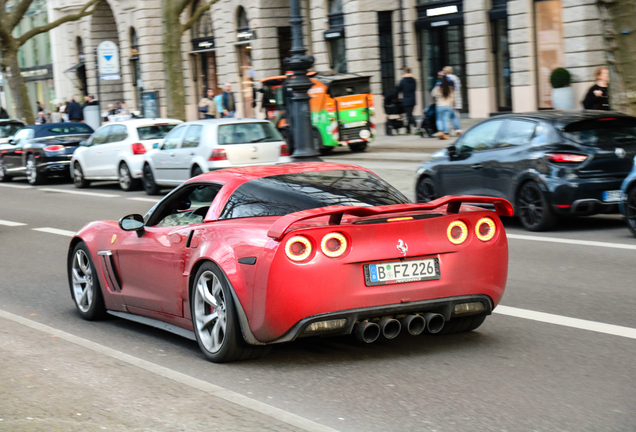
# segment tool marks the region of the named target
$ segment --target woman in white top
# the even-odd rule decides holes
[[[439,133],[438,135],[439,139],[449,139],[449,122],[450,116],[455,104],[454,91],[452,84],[445,75],[441,75],[440,79],[432,91],[432,95],[435,100],[436,106],[436,122]]]

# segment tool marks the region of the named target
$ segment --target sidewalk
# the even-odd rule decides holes
[[[326,431],[330,429],[256,401],[175,372],[162,374],[159,366],[154,365],[155,373],[147,366],[152,364],[121,353],[121,359],[116,358],[107,351],[118,352],[83,339],[62,332],[52,333],[43,325],[0,311],[0,431],[12,432],[19,431],[170,431],[272,431],[289,432],[303,430]],[[277,411],[273,417],[262,413],[266,410]],[[171,379],[171,375],[186,377],[180,381]],[[249,404],[253,404],[257,409],[250,409]]]

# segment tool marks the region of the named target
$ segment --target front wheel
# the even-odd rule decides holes
[[[133,178],[129,168],[125,162],[121,162],[118,172],[118,179],[120,186],[123,191],[130,191],[137,190],[141,183],[139,179]]]
[[[90,185],[90,181],[86,180],[83,174],[83,171],[79,163],[75,161],[73,168],[73,182],[76,188],[86,188]]]
[[[143,170],[143,184],[145,191],[148,195],[160,195],[160,187],[156,184],[152,170],[149,165],[145,164]]]
[[[627,225],[632,233],[636,238],[636,185],[629,190],[627,194],[627,199],[625,203],[625,210]]]
[[[556,218],[545,195],[536,181],[528,181],[521,186],[517,195],[517,211],[522,224],[528,231],[546,231],[552,229],[556,223]]]
[[[430,177],[422,177],[418,182],[416,188],[416,201],[419,202],[426,203],[438,198],[438,192],[435,184]]]
[[[0,158],[0,182],[8,182],[12,180],[12,177],[6,174],[6,168],[4,165],[3,158]]]
[[[28,182],[32,185],[39,185],[43,184],[46,180],[44,174],[38,171],[35,161],[35,157],[33,155],[29,155],[26,165],[26,174]]]
[[[206,262],[201,266],[196,275],[191,298],[191,311],[195,336],[201,350],[208,360],[217,363],[236,361],[259,357],[264,354],[268,347],[249,345],[243,339],[234,301],[231,290],[220,269],[211,262]]]
[[[349,143],[350,150],[353,152],[361,152],[365,151],[367,147],[367,143],[365,142],[362,143],[350,144]]]
[[[73,299],[80,315],[86,320],[95,320],[105,317],[106,310],[96,270],[86,243],[80,242],[75,247],[68,263],[68,277]]]

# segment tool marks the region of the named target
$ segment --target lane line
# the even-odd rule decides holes
[[[556,243],[576,245],[590,246],[619,249],[636,250],[636,245],[625,244],[582,240],[536,236],[512,234],[506,234],[509,239],[527,240],[534,241]]]
[[[606,334],[634,339],[636,339],[636,329],[632,328],[580,319],[529,310],[500,305],[495,308],[494,313],[541,322],[596,332]]]
[[[80,346],[140,368],[155,374],[210,394],[240,406],[248,410],[260,413],[308,432],[337,432],[336,430],[283,410],[207,382],[153,363],[101,345],[43,324],[0,310],[0,317],[4,318],[31,328],[57,337]]]
[[[9,226],[9,227],[22,226],[27,225],[24,223],[17,222],[2,220],[0,220],[0,225]]]
[[[134,197],[126,199],[136,201],[147,202],[156,203],[160,201],[159,199],[148,198],[140,197]]]
[[[14,188],[19,189],[34,189],[34,187],[32,186],[23,185],[11,184],[0,184],[0,187]]]
[[[75,232],[71,231],[54,228],[46,227],[42,227],[44,228],[33,228],[32,230],[36,231],[41,232],[59,235],[64,236],[73,237],[75,234]]]
[[[99,193],[94,192],[80,191],[62,189],[48,188],[39,188],[38,190],[47,192],[64,193],[69,194],[89,196],[93,196],[107,198],[115,198],[120,197],[120,195]]]

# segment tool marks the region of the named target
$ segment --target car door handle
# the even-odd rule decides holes
[[[470,168],[475,169],[481,169],[484,167],[480,164],[474,164],[470,166],[472,167]]]

